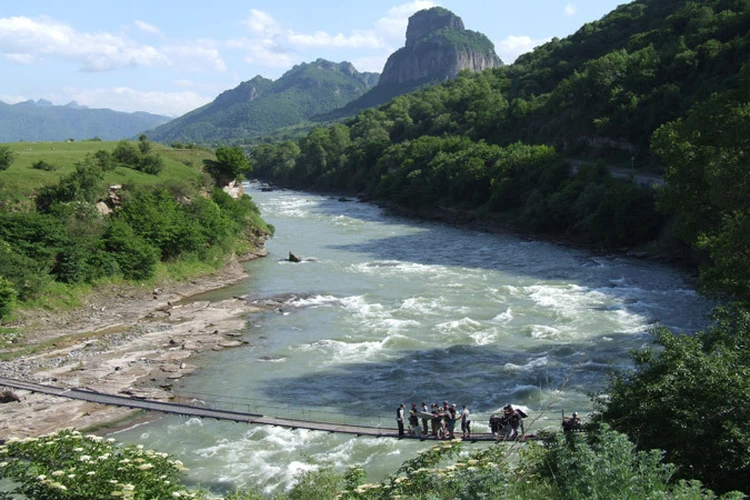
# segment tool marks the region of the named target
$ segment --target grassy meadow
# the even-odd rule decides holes
[[[62,176],[71,173],[75,168],[75,164],[84,159],[87,154],[93,154],[99,150],[113,151],[119,141],[98,141],[91,140],[71,142],[27,142],[5,143],[16,155],[15,162],[6,170],[0,172],[0,189],[8,202],[18,203],[34,195],[41,186],[57,182]],[[185,181],[195,184],[201,178],[203,159],[215,159],[213,151],[198,149],[174,149],[165,145],[151,142],[152,152],[161,156],[164,162],[164,168],[156,177],[130,168],[118,167],[113,170],[105,172],[105,182],[110,185],[121,184],[129,186],[138,185],[154,185],[169,179]],[[52,172],[36,169],[31,166],[38,161],[43,161],[56,167]],[[132,141],[136,147],[138,141]]]

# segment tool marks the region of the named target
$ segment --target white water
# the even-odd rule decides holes
[[[250,189],[266,220],[276,226],[276,236],[268,241],[269,257],[247,264],[251,277],[242,284],[207,297],[247,294],[252,300],[294,294],[281,311],[253,315],[244,334],[245,347],[206,355],[202,372],[181,382],[176,390],[207,400],[219,396],[241,409],[287,417],[300,410],[324,411],[329,418],[356,420],[363,413],[385,426],[395,426],[393,415],[399,402],[448,400],[471,407],[475,429],[484,430],[488,416],[509,401],[535,409],[552,408],[536,426],[559,425],[559,412],[591,409],[587,394],[601,387],[608,372],[629,365],[628,350],[650,345],[650,328],[659,323],[676,330],[693,331],[705,327],[711,306],[693,290],[680,272],[657,264],[618,257],[609,258],[507,235],[493,235],[387,216],[374,206],[285,191],[266,192]],[[348,437],[315,432],[166,417],[154,423],[116,434],[116,438],[174,454],[190,468],[189,480],[220,490],[249,485],[271,492],[288,487],[299,473],[312,468],[311,460],[340,467],[361,463],[372,480],[378,480],[427,445],[423,443]],[[307,260],[297,264],[284,261],[290,250]]]

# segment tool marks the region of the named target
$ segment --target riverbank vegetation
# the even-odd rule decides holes
[[[259,247],[272,229],[262,221],[258,209],[247,195],[234,200],[215,180],[227,182],[237,178],[239,168],[230,148],[225,148],[217,158],[213,152],[198,149],[176,150],[152,143],[143,135],[139,141],[62,143],[17,143],[4,146],[14,159],[0,178],[0,313],[7,319],[16,306],[64,308],[66,299],[73,305],[95,285],[119,280],[141,282],[170,277],[181,279],[221,267],[230,255],[243,255]],[[52,169],[34,169],[39,160],[56,167]]]
[[[597,498],[610,500],[636,498],[698,500],[739,499],[744,496],[736,491],[719,497],[696,481],[673,481],[675,466],[663,462],[659,451],[636,451],[625,436],[604,426],[586,433],[549,434],[542,443],[531,443],[523,447],[496,445],[468,452],[459,441],[443,442],[404,462],[400,468],[378,483],[367,483],[363,469],[352,467],[342,473],[324,465],[315,471],[305,473],[290,490],[273,496],[276,500],[336,499],[389,500],[393,498],[438,499],[513,498],[555,500]],[[130,446],[121,446],[113,441],[65,430],[42,438],[10,442],[0,448],[0,475],[14,482],[16,493],[24,493],[31,498],[96,499],[113,497],[134,498],[216,498],[202,488],[188,489],[182,484],[184,465],[165,454]],[[225,493],[225,500],[261,500],[269,497],[251,488]],[[12,498],[8,492],[0,494],[0,498]]]

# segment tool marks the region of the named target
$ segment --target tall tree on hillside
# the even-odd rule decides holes
[[[245,153],[241,147],[237,146],[220,146],[215,152],[217,161],[205,160],[204,169],[211,175],[218,186],[223,186],[234,180],[238,179],[243,172],[247,172],[251,170],[251,166]]]
[[[750,136],[747,132],[750,128],[750,65],[746,65],[741,73],[739,89],[715,95],[691,110],[687,117],[662,126],[654,135],[653,149],[667,163],[665,178],[667,182],[661,207],[676,214],[679,232],[685,240],[706,251],[713,262],[701,272],[703,284],[712,290],[728,293],[744,301],[750,301],[750,175]]]

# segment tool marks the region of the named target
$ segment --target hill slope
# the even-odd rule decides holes
[[[0,102],[0,142],[29,141],[61,141],[69,139],[81,140],[98,136],[104,140],[117,140],[130,138],[144,131],[169,121],[170,117],[142,112],[130,113],[120,112],[107,109],[89,109],[72,102],[64,106],[56,106],[45,100],[27,101],[11,105]]]
[[[275,81],[258,76],[222,93],[212,102],[153,130],[148,132],[149,138],[162,142],[176,141],[205,143],[210,142],[231,142],[267,134],[279,128],[307,121],[313,116],[333,110],[362,95],[376,83],[378,75],[373,73],[360,73],[349,62],[335,63],[320,59],[314,62],[298,64]]]

